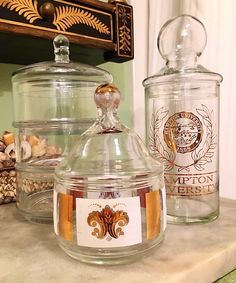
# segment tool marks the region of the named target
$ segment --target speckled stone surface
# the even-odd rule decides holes
[[[236,270],[235,270],[231,272],[222,278],[216,281],[215,283],[235,283],[236,281]]]
[[[156,249],[154,253],[135,263],[130,265],[109,267],[93,266],[82,264],[64,254],[57,245],[54,238],[53,229],[53,225],[44,225],[28,223],[18,214],[14,204],[0,206],[0,283],[7,283],[104,283],[108,282],[117,283],[142,283],[146,282],[151,283],[211,283],[236,268],[236,201],[228,200],[221,200],[221,217],[216,221],[209,224],[190,226],[182,226],[168,225],[166,236],[162,245]],[[221,281],[225,283],[229,281]]]

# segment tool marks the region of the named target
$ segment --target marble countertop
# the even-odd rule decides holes
[[[142,283],[146,282],[151,283],[211,283],[236,268],[236,201],[223,199],[221,201],[221,214],[218,220],[212,223],[202,225],[186,226],[168,225],[165,239],[162,245],[158,248],[152,254],[133,264],[128,265],[107,267],[99,266],[89,266],[76,261],[67,256],[57,245],[54,237],[52,225],[47,225],[33,224],[26,221],[19,215],[14,204],[0,206],[0,282],[7,283],[93,283],[104,283],[108,282],[117,283]]]

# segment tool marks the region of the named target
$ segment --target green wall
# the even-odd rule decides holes
[[[114,78],[114,82],[119,88],[122,94],[121,107],[120,105],[119,111],[120,117],[123,123],[124,123],[130,127],[132,127],[132,106],[131,75],[132,67],[130,62],[120,64],[114,63],[108,63],[98,66],[108,71],[112,74]],[[13,120],[13,104],[11,90],[11,75],[14,71],[20,67],[19,65],[5,64],[0,64],[0,135],[5,130],[13,130],[12,124]]]
[[[20,67],[18,65],[0,64],[0,135],[5,130],[11,130],[13,129],[12,125],[13,117],[13,104],[11,90],[11,76],[12,72],[16,70],[16,69]]]
[[[106,70],[112,74],[114,79],[114,84],[116,84],[120,90],[121,92],[121,103],[119,108],[119,112],[120,120],[125,124],[130,127],[132,127],[133,123],[133,118],[132,111],[133,113],[132,94],[132,66],[131,62],[128,62],[119,64],[115,63],[108,63],[98,66]]]

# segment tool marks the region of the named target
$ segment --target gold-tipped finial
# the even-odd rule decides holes
[[[120,102],[121,94],[118,88],[113,84],[103,84],[96,89],[94,97],[97,107],[104,109],[113,108],[118,108]]]

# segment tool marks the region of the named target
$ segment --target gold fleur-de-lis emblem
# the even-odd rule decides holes
[[[107,205],[100,211],[93,211],[88,215],[87,220],[88,225],[94,228],[91,234],[93,236],[94,236],[99,239],[103,239],[107,236],[108,240],[112,239],[110,237],[114,238],[115,239],[119,238],[122,235],[124,235],[124,232],[122,228],[127,225],[128,225],[129,221],[129,218],[127,213],[121,210],[117,211],[115,211],[108,205]]]

